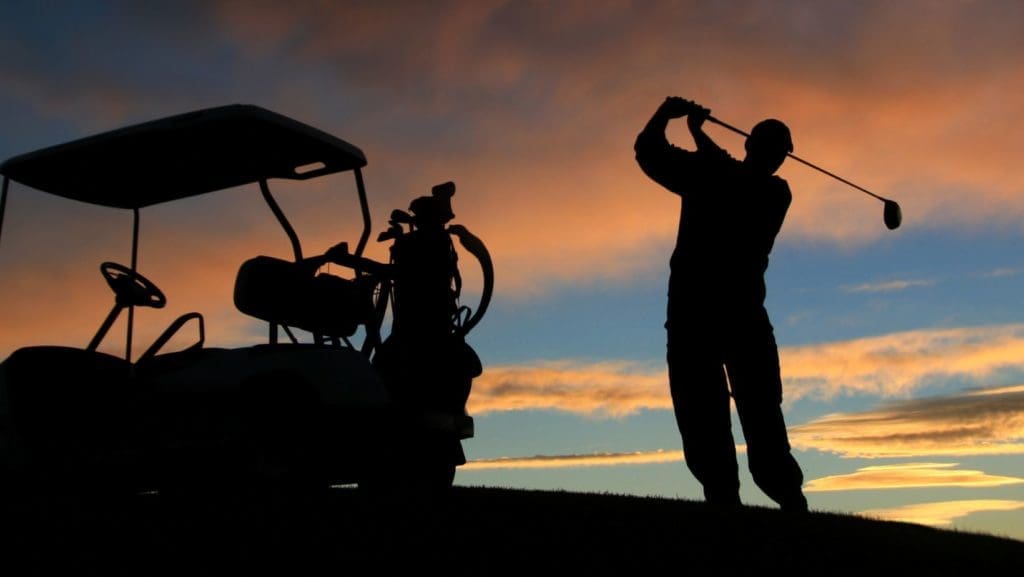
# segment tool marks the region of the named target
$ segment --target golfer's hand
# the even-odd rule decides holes
[[[692,106],[691,110],[687,113],[687,123],[691,132],[699,131],[704,123],[710,115],[711,110],[691,102]]]
[[[659,112],[667,118],[680,118],[687,115],[692,108],[693,104],[691,101],[675,96],[668,96],[659,108]]]
[[[708,109],[702,107],[692,100],[688,100],[677,96],[670,96],[662,103],[662,107],[658,111],[669,118],[681,118],[692,114],[697,111],[705,111],[711,113]]]

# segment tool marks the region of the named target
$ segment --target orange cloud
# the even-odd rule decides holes
[[[973,94],[943,76],[947,68],[921,52],[920,72],[904,59],[885,56],[863,40],[908,49],[895,22],[909,14],[889,14],[887,34],[874,33],[855,19],[844,54],[793,54],[780,47],[788,31],[773,29],[761,38],[742,38],[723,24],[735,15],[682,14],[671,8],[648,8],[643,24],[621,4],[588,16],[575,9],[519,9],[508,6],[451,10],[462,27],[456,35],[447,26],[408,31],[415,44],[445,46],[438,56],[387,51],[388,70],[413,71],[413,78],[365,70],[341,56],[357,42],[343,35],[311,36],[303,56],[363,72],[376,87],[415,84],[417,98],[395,102],[414,114],[451,126],[431,150],[400,145],[401,137],[372,136],[380,161],[423,176],[425,181],[451,176],[473,197],[466,222],[490,242],[508,295],[535,294],[554,284],[595,280],[627,280],[666,267],[678,215],[678,201],[639,172],[630,149],[635,136],[664,95],[680,92],[711,105],[726,119],[746,127],[767,114],[783,117],[794,127],[800,154],[902,203],[908,227],[1016,226],[1024,207],[1014,174],[1021,136],[1009,128],[1021,113],[1008,101],[993,101],[990,95],[1019,93],[1017,59],[1003,57],[1001,66],[987,61],[986,74],[960,70],[985,89]],[[797,195],[780,242],[824,241],[844,245],[871,242],[889,234],[881,224],[880,204],[805,167],[788,165],[782,169]],[[350,24],[367,19],[382,39],[407,31],[404,20],[387,27],[369,10],[335,17]],[[927,24],[943,16],[926,15],[921,45],[936,46],[946,31]],[[708,131],[739,156],[742,141],[712,126]],[[501,29],[502,16],[521,25],[514,33],[482,34],[481,30]],[[584,36],[575,50],[555,41],[577,31]],[[673,126],[670,136],[682,146],[692,146],[684,129]],[[730,10],[764,24],[768,16],[745,8]],[[841,60],[852,69],[842,76],[823,65]],[[694,59],[687,53],[699,44],[709,58]],[[977,122],[981,110],[1006,122]],[[608,32],[604,35],[586,35],[588,25]],[[717,24],[718,35],[696,29]],[[483,84],[493,76],[510,83]]]
[[[215,6],[216,20],[255,59],[283,50],[287,60],[321,67],[324,78],[348,78],[347,90],[386,104],[387,111],[367,110],[337,133],[369,148],[368,182],[398,167],[394,190],[425,190],[430,184],[454,177],[475,200],[468,206],[466,224],[491,243],[506,294],[533,294],[552,284],[589,279],[625,279],[666,266],[679,204],[636,169],[631,150],[633,138],[664,95],[681,91],[720,110],[723,117],[746,126],[768,113],[788,119],[798,137],[798,150],[807,157],[903,203],[909,226],[973,226],[983,222],[1016,223],[1024,210],[1013,175],[1021,136],[1006,127],[1019,125],[1021,111],[992,95],[1020,93],[1018,60],[1003,53],[1002,65],[984,60],[983,72],[958,69],[979,87],[969,92],[942,76],[949,68],[918,52],[898,57],[878,46],[904,48],[907,29],[894,24],[909,15],[899,8],[879,8],[884,26],[851,19],[850,39],[836,48],[845,52],[790,52],[780,38],[808,39],[795,14],[768,15],[748,6],[695,12],[667,5],[635,6],[611,3],[601,9],[571,2],[545,7],[497,3],[455,3],[440,11],[410,3],[398,12],[385,6],[282,7],[269,3],[222,3]],[[784,172],[797,194],[782,241],[825,240],[842,244],[867,242],[885,235],[875,202],[805,168],[786,166]],[[947,30],[933,24],[954,8],[945,7],[914,15],[918,40],[940,53],[959,54],[945,45]],[[277,99],[282,110],[333,112],[315,96],[294,94],[282,87]],[[436,122],[450,126],[434,146],[411,146],[406,131],[394,128],[397,113],[403,124],[427,134]],[[748,38],[729,26],[740,20],[771,24]],[[708,129],[734,152],[742,148],[737,138]],[[847,75],[836,74],[822,63],[845,62]],[[673,137],[687,147],[689,138],[680,130]],[[333,118],[309,119],[333,129]],[[697,46],[708,58],[691,58]],[[885,142],[884,151],[864,143]],[[967,189],[973,202],[961,201]]]
[[[956,469],[957,463],[908,463],[902,464],[863,467],[850,474],[827,476],[811,480],[805,484],[804,491],[811,492],[937,487],[992,487],[1024,483],[1024,478],[990,475],[981,471]]]
[[[492,245],[505,295],[531,295],[555,283],[631,278],[666,266],[679,204],[641,174],[632,158],[632,140],[664,95],[680,93],[709,105],[723,118],[746,128],[767,114],[785,119],[795,131],[797,153],[904,204],[906,227],[1017,227],[1024,210],[1015,154],[1024,144],[1020,130],[1024,112],[1011,96],[1024,90],[1023,57],[1014,26],[1024,15],[1014,3],[945,4],[927,9],[895,3],[860,3],[843,7],[734,4],[696,7],[685,3],[563,2],[552,4],[489,2],[383,5],[280,5],[276,3],[223,1],[209,4],[198,15],[213,27],[190,27],[188,33],[213,33],[238,49],[237,71],[251,64],[265,77],[268,63],[279,63],[289,74],[260,94],[274,107],[297,115],[365,147],[371,160],[366,174],[372,194],[387,198],[384,214],[407,193],[452,178],[466,187],[465,223]],[[878,203],[809,169],[789,164],[782,169],[797,195],[780,242],[822,241],[845,245],[871,242],[885,236]],[[24,82],[23,99],[49,102],[66,92],[57,82]],[[738,154],[743,148],[739,139],[711,126],[708,132]],[[673,140],[689,146],[684,128],[672,127]],[[144,89],[133,87],[131,102],[148,102]],[[173,107],[162,94],[152,94],[164,112]],[[129,117],[143,115],[135,104]],[[102,101],[125,102],[106,94]],[[189,26],[187,19],[167,24]]]
[[[910,331],[846,341],[783,348],[780,352],[787,399],[792,400],[807,397],[826,399],[845,394],[873,394],[886,397],[905,396],[930,380],[957,377],[979,381],[1004,368],[1021,366],[1024,358],[1024,325],[1007,325]]]
[[[951,527],[956,520],[975,513],[984,512],[1006,512],[1024,509],[1024,501],[977,499],[913,504],[890,508],[863,510],[859,514],[864,516],[884,520],[914,523],[940,527]]]
[[[695,7],[687,3],[571,2],[545,3],[472,2],[336,5],[224,1],[196,8],[195,20],[136,10],[139,22],[161,27],[160,38],[230,46],[231,60],[209,62],[210,70],[233,69],[211,86],[175,91],[120,72],[114,83],[109,70],[77,69],[71,78],[40,64],[53,50],[17,47],[19,56],[36,56],[38,67],[20,57],[0,65],[13,99],[87,132],[223,102],[240,94],[256,94],[258,102],[351,140],[368,152],[367,183],[378,231],[388,212],[445,179],[459,183],[458,219],[487,242],[497,263],[499,298],[530,297],[558,285],[603,281],[636,282],[666,268],[679,213],[679,200],[650,181],[637,169],[631,147],[636,134],[665,95],[679,93],[707,104],[724,119],[745,128],[767,115],[783,118],[794,130],[797,153],[903,204],[907,228],[1018,228],[1024,209],[1017,155],[1024,146],[1024,110],[1012,96],[1024,92],[1024,56],[1018,39],[1022,8],[1014,3],[952,3],[920,8],[891,2],[825,6],[734,4]],[[780,243],[812,242],[851,246],[884,238],[878,203],[809,169],[790,163],[781,169],[796,194]],[[61,339],[87,340],[100,297],[73,294],[96,280],[76,272],[72,289],[30,309],[0,294],[21,317],[5,327],[1,351],[47,327]],[[192,220],[174,231],[170,247],[191,235],[237,240],[236,256],[281,237],[259,228],[218,231],[247,204],[189,205]],[[204,278],[188,272],[185,264],[148,274],[197,282],[198,307],[214,303],[238,262],[211,263]],[[339,235],[328,232],[323,204],[315,197],[283,203],[290,217],[326,227],[312,237],[329,246]],[[14,240],[7,230],[18,216],[18,190],[12,190],[2,250],[39,251],[40,243]],[[884,388],[865,365],[845,390]],[[742,140],[715,127],[707,130],[735,154],[742,152]],[[691,145],[684,127],[672,125],[669,136],[682,146]],[[816,368],[790,397],[815,389]],[[75,303],[74,311],[53,312],[51,305],[63,298]],[[6,277],[28,278],[31,270],[3,268]],[[211,315],[230,317],[231,304],[218,304]],[[69,246],[60,257],[84,256],[83,247]],[[207,259],[206,247],[191,245],[197,259]]]
[[[672,408],[663,369],[629,362],[583,363],[567,361],[553,361],[527,366],[490,366],[475,383],[468,409],[476,415],[496,411],[549,409],[586,414],[621,416],[646,408],[661,409]]]
[[[608,466],[635,465],[674,462],[680,462],[682,458],[682,452],[678,450],[672,451],[658,450],[654,451],[623,453],[600,453],[580,455],[541,455],[526,457],[508,457],[472,460],[462,467],[459,471],[473,471],[499,469],[542,469]]]

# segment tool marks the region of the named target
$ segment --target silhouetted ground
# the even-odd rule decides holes
[[[77,575],[229,575],[255,572],[294,575],[389,574],[396,570],[408,574],[473,574],[546,573],[647,575],[660,572],[689,575],[756,574],[810,575],[887,574],[908,571],[915,575],[1020,575],[1024,562],[1024,542],[832,514],[788,514],[772,509],[750,507],[722,511],[697,502],[609,495],[457,487],[444,504],[386,503],[351,489],[335,489],[314,498],[288,497],[278,494],[212,496],[171,499],[157,495],[87,501],[48,496],[24,497],[5,504],[2,519],[5,531],[0,569],[2,575],[49,574],[54,570]]]

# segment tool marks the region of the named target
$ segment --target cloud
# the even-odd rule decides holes
[[[992,511],[999,512],[1006,512],[1024,509],[1024,501],[1006,500],[959,500],[905,505],[891,508],[873,509],[861,511],[860,515],[883,520],[915,523],[939,527],[951,527],[956,520],[975,513]]]
[[[622,453],[600,453],[581,455],[539,455],[527,457],[506,457],[491,459],[482,459],[472,460],[462,467],[459,471],[472,471],[498,469],[543,469],[650,464],[672,462],[681,462],[683,453],[679,450],[659,450],[653,451]]]
[[[661,367],[627,361],[591,363],[568,361],[551,361],[524,366],[502,366],[488,367],[474,385],[468,408],[474,415],[497,411],[522,410],[555,410],[592,415],[621,416],[643,409],[660,409],[671,408],[664,371]]]
[[[893,402],[871,411],[828,415],[790,429],[790,441],[795,448],[836,453],[845,457],[868,458],[1024,454],[1024,384],[965,392],[964,394]]]
[[[840,395],[869,394],[884,397],[906,397],[913,391],[930,383],[951,379],[980,382],[1002,369],[1024,366],[1024,324],[907,331],[852,340],[782,348],[780,352],[786,397],[791,401],[803,398],[828,400]]]
[[[982,275],[985,278],[998,278],[1014,276],[1020,273],[1019,269],[1011,267],[1000,267],[987,272]]]
[[[129,9],[110,9],[88,4],[69,5],[57,12],[32,4],[5,4],[0,9],[0,72],[7,94],[39,115],[39,120],[56,120],[90,131],[103,130],[138,121],[209,105],[224,98],[228,78],[236,78],[229,70],[229,63],[219,60],[229,53],[222,51],[223,40],[200,4],[187,2],[171,6],[140,6]]]
[[[907,397],[914,391],[932,383],[953,379],[981,382],[1001,369],[1024,366],[1024,325],[1009,325],[912,331],[845,341],[781,348],[780,353],[786,400],[791,403],[804,398],[828,400],[838,396],[859,394],[891,398]],[[577,360],[560,360],[525,364],[489,366],[475,384],[469,408],[479,414],[495,411],[550,409],[585,414],[622,416],[644,409],[671,409],[667,377],[662,361],[644,363],[629,361],[588,362]],[[1017,406],[1006,403],[1017,398],[1014,389],[999,389],[1003,408]],[[977,397],[968,397],[933,402],[988,405]],[[848,423],[840,421],[837,430]]]
[[[842,290],[849,293],[871,293],[900,291],[915,287],[926,287],[935,285],[934,281],[919,279],[917,280],[896,280],[873,283],[867,283],[849,286],[843,286]]]
[[[821,477],[805,483],[804,491],[811,492],[892,489],[936,487],[993,487],[1024,483],[1024,478],[990,475],[981,471],[956,469],[957,463],[908,463],[902,464],[862,467],[854,473]]]
[[[637,201],[647,214],[656,214],[655,187],[646,186],[631,160],[631,139],[663,96],[680,91],[710,105],[724,117],[749,127],[769,110],[792,125],[800,153],[871,188],[897,192],[911,226],[978,224],[989,218],[1010,225],[1021,215],[1020,186],[1004,175],[1013,173],[1021,136],[1014,129],[1024,113],[1009,97],[1021,88],[1019,31],[1009,24],[1023,16],[1020,6],[1001,4],[931,6],[925,13],[915,6],[872,1],[844,7],[740,3],[712,7],[670,3],[610,3],[566,2],[550,5],[497,2],[477,3],[452,2],[428,10],[417,4],[282,7],[268,2],[223,2],[211,9],[227,36],[247,51],[321,69],[325,75],[347,80],[338,87],[388,104],[387,117],[427,128],[404,140],[415,146],[427,138],[438,151],[460,151],[459,165],[487,170],[493,183],[515,177],[510,158],[534,175],[533,199],[539,202],[573,192],[544,182],[554,175],[604,173],[585,198],[609,198],[625,179],[633,191],[650,191],[651,200]],[[805,168],[784,168],[798,193],[787,235],[847,243],[876,239],[887,232],[862,223],[878,207],[842,186]],[[619,213],[606,209],[593,216],[615,218]],[[962,203],[964,191],[971,190],[973,203]]]
[[[628,281],[665,266],[678,216],[678,200],[644,177],[633,161],[632,141],[659,101],[677,92],[710,105],[722,118],[746,127],[768,114],[786,119],[794,131],[798,153],[869,188],[896,198],[903,204],[907,229],[1019,227],[1024,205],[1017,165],[1024,111],[1010,95],[1024,92],[1024,50],[1018,40],[1023,8],[1015,3],[947,3],[922,10],[912,3],[866,2],[846,5],[649,3],[568,1],[555,3],[479,2],[298,3],[224,1],[193,4],[171,10],[157,6],[100,13],[81,8],[69,14],[9,8],[1,19],[6,38],[0,70],[12,99],[85,132],[243,98],[291,114],[355,142],[368,152],[367,180],[376,213],[381,215],[437,182],[453,179],[460,183],[460,219],[492,246],[505,296],[532,296],[553,285],[590,280]],[[876,203],[803,166],[782,168],[797,195],[780,242],[820,242],[854,246],[883,238]],[[711,127],[712,135],[735,152],[742,148],[739,139]],[[686,130],[673,126],[672,139],[688,146]]]
[[[6,326],[0,337],[0,353],[6,355],[16,347],[40,343],[80,345],[88,341],[113,302],[95,267],[101,260],[127,260],[125,243],[131,222],[124,214],[101,217],[95,210],[79,209],[53,221],[54,227],[39,228],[31,223],[48,218],[44,211],[32,211],[24,200],[12,193],[8,219],[1,258],[6,280],[0,287]],[[209,343],[229,347],[252,342],[253,322],[234,310],[230,298],[236,269],[245,259],[260,253],[288,257],[288,243],[248,189],[238,189],[215,201],[198,199],[183,207],[159,207],[143,214],[140,270],[164,289],[170,298],[167,309],[140,313],[139,342],[148,342],[176,315],[195,309],[207,315]],[[884,397],[905,397],[925,385],[950,379],[980,383],[1002,369],[1020,367],[1024,361],[1024,325],[1007,325],[910,331],[851,340],[780,348],[787,403],[806,398],[826,400],[845,395],[863,394]],[[618,417],[643,409],[671,409],[667,380],[662,359],[646,362],[615,360],[600,362],[567,359],[512,365],[489,365],[475,384],[470,408],[477,413],[525,409],[550,409]],[[306,233],[304,246],[309,254],[324,250],[340,237],[354,239],[359,234],[352,224],[321,214],[292,219]],[[278,199],[288,209],[303,198],[317,198],[287,193]],[[238,221],[223,218],[215,207],[230,204]],[[190,234],[178,224],[184,220],[204,229],[204,234]],[[384,258],[380,246],[371,245],[374,258]],[[44,272],[35,267],[40,259],[50,263]],[[22,243],[35,249],[17,250]],[[252,230],[266,231],[254,237]]]
[[[836,453],[846,458],[918,458],[928,456],[962,456],[1024,454],[1024,384],[967,391],[958,395],[903,401],[887,405],[881,409],[859,413],[829,415],[806,424],[790,427],[790,442],[796,450],[815,450]],[[955,463],[914,463],[863,467],[853,473],[813,479],[807,483],[807,491],[830,491],[944,486],[988,487],[1022,483],[1024,478],[992,475],[979,471],[958,469]],[[470,469],[515,468],[553,468],[596,465],[609,466],[673,461],[680,456],[678,452],[659,450],[646,452],[518,457],[475,461]],[[535,407],[551,408],[586,413],[621,414],[626,408],[639,405],[638,398],[629,399],[620,394],[619,404],[601,403],[602,391],[599,387],[591,397],[586,390],[564,388],[567,372],[553,374],[562,388],[546,399],[538,389],[514,395],[516,408]],[[564,394],[578,403],[569,409],[553,401]],[[591,374],[590,381],[608,384],[608,374]],[[615,367],[615,378],[627,378],[628,367]],[[553,364],[547,371],[557,371]],[[476,414],[489,412],[472,410]]]
[[[795,449],[831,452],[849,458],[918,458],[924,456],[959,456],[1024,454],[1024,384],[963,392],[958,395],[895,402],[873,411],[830,415],[790,428],[790,440]],[[503,389],[491,389],[484,401],[477,405],[476,390],[471,398],[471,412],[478,414],[499,410],[534,409],[553,409],[592,415],[623,415],[640,407],[670,409],[671,401],[666,393],[657,394],[654,381],[640,386],[631,366],[591,366],[579,371],[566,364],[549,364],[539,372],[505,373]],[[915,463],[904,465],[866,467],[853,474],[822,478],[809,482],[808,489],[816,491],[929,486],[989,486],[1024,481],[1013,477],[998,477],[974,471],[952,469],[953,464]],[[664,450],[653,453],[630,453],[613,455],[536,457],[497,460],[476,466],[493,468],[521,466],[540,467],[570,466],[574,463],[627,464],[644,455],[664,456]],[[528,387],[522,386],[525,375],[533,380]],[[549,389],[543,385],[550,382],[556,385]]]

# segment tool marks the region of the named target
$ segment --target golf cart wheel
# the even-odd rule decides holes
[[[446,498],[453,485],[458,459],[462,455],[461,446],[456,439],[425,435],[408,441],[398,450],[387,451],[373,463],[359,483],[359,488],[372,497],[392,501],[413,500],[434,501]]]
[[[455,464],[441,460],[437,462],[419,463],[415,470],[410,472],[409,486],[410,490],[430,496],[445,496],[453,485],[456,469]]]
[[[447,497],[453,485],[456,468],[454,464],[442,465],[414,470],[398,467],[392,468],[385,473],[368,474],[358,481],[358,490],[374,501],[396,505],[442,501]]]

